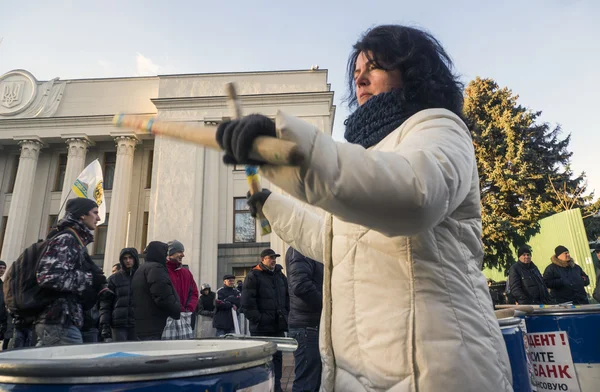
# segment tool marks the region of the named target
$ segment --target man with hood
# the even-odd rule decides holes
[[[101,302],[100,307],[100,321],[102,337],[104,340],[112,339],[112,341],[131,341],[136,340],[135,329],[135,321],[132,290],[132,282],[133,276],[139,266],[139,257],[136,248],[125,248],[120,251],[119,261],[120,269],[108,278],[108,288],[115,293],[115,296]]]
[[[50,233],[47,248],[40,259],[36,273],[38,285],[47,291],[52,300],[35,319],[35,331],[37,338],[37,346],[49,346],[63,344],[77,344],[83,342],[81,330],[84,320],[84,311],[93,308],[100,296],[108,294],[107,281],[102,271],[91,259],[86,248],[93,240],[93,233],[99,220],[97,203],[87,198],[75,198],[67,201],[65,217],[58,222],[57,228]]]
[[[160,340],[168,317],[178,320],[180,319],[180,301],[171,281],[166,266],[168,244],[158,241],[151,241],[145,249],[145,263],[141,265],[133,275],[132,285],[136,336],[139,340]]]
[[[281,265],[277,264],[276,259],[281,256],[271,249],[264,249],[260,255],[261,262],[250,271],[246,277],[244,282],[241,300],[242,311],[250,322],[250,332],[252,336],[284,337],[288,329],[288,316],[290,308],[290,301],[288,289],[288,282]],[[273,361],[275,377],[275,392],[282,391],[281,385],[282,369],[282,351],[277,351],[273,356]]]
[[[532,262],[531,255],[531,251],[528,246],[523,246],[518,249],[518,262],[512,265],[509,272],[510,291],[519,305],[529,304],[550,304],[552,301],[542,275],[536,265]]]
[[[546,284],[550,289],[552,295],[559,304],[562,303],[571,302],[575,305],[589,303],[588,297],[584,287],[590,284],[589,278],[579,265],[575,264],[574,260],[570,257],[569,250],[560,244],[555,250],[555,254],[551,258],[552,263],[546,268],[543,276]]]

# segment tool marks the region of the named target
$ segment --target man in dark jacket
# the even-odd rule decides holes
[[[84,321],[84,311],[93,307],[100,295],[108,293],[105,276],[100,268],[94,264],[87,252],[87,245],[93,241],[93,232],[99,220],[97,203],[87,198],[75,198],[67,202],[65,218],[58,222],[56,233],[50,234],[47,247],[40,259],[36,273],[38,285],[47,292],[53,299],[36,318],[35,331],[37,338],[37,346],[49,346],[61,344],[73,344],[82,343],[81,329]]]
[[[139,266],[139,257],[136,248],[125,248],[120,251],[119,261],[120,269],[108,278],[108,288],[115,293],[115,296],[100,303],[100,322],[103,339],[115,341],[132,341],[136,340],[135,329],[135,321],[132,291],[132,281],[134,274]]]
[[[266,249],[261,252],[261,262],[249,272],[244,282],[242,294],[242,311],[250,322],[250,331],[252,336],[261,336],[284,337],[288,327],[289,301],[288,282],[282,271],[282,266],[277,264],[276,259],[281,256],[270,249]],[[273,361],[275,376],[275,392],[281,391],[282,361],[282,353],[278,350],[273,356]]]
[[[133,275],[132,286],[136,337],[140,340],[160,340],[168,317],[178,320],[180,316],[180,302],[169,276],[166,266],[167,244],[157,241],[153,241],[148,244],[145,253],[145,263],[141,265]]]
[[[213,326],[216,330],[216,336],[222,336],[235,331],[232,309],[237,312],[238,307],[240,306],[241,298],[241,294],[235,287],[235,276],[227,274],[223,278],[224,286],[217,290],[216,307],[216,312],[213,319]]]
[[[323,264],[304,256],[294,249],[290,247],[286,253],[286,269],[288,276],[290,303],[290,308],[288,320],[289,328],[289,336],[295,339],[298,343],[298,347],[294,353],[295,363],[295,377],[292,388],[292,392],[315,392],[319,390],[321,378],[321,362],[319,350],[319,326],[322,307]]]
[[[552,263],[546,268],[543,276],[546,284],[550,289],[555,300],[559,303],[571,302],[575,305],[580,304],[588,304],[589,301],[584,287],[590,284],[589,278],[581,268],[574,261],[570,256],[568,249],[563,246],[558,246],[555,250],[555,254],[551,259]]]
[[[532,262],[531,255],[531,250],[526,246],[521,246],[518,251],[518,262],[511,266],[509,273],[510,291],[517,303],[521,305],[528,304],[550,304],[552,301],[542,275],[536,265]]]

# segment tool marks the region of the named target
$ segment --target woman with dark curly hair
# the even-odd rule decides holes
[[[306,123],[284,114],[277,115],[277,126],[267,117],[256,115],[219,125],[217,139],[226,152],[224,162],[247,163],[250,146],[257,135],[267,135],[295,142],[307,157],[300,167],[261,166],[263,175],[293,197],[326,211],[324,216],[317,215],[290,198],[264,190],[248,199],[254,213],[260,204],[276,235],[306,256],[323,262],[325,270],[320,342],[323,366],[322,391],[512,391],[510,365],[481,266],[483,258],[479,185],[474,149],[468,128],[461,118],[463,101],[461,84],[452,72],[452,62],[438,41],[426,32],[410,27],[390,25],[377,27],[365,33],[355,45],[348,63],[350,106],[356,109],[346,121],[345,143],[340,143]]]

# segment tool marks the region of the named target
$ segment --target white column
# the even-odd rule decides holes
[[[201,220],[201,234],[200,271],[199,277],[202,282],[197,282],[199,285],[206,282],[212,285],[212,287],[219,287],[219,280],[217,276],[218,262],[219,209],[219,205],[220,199],[224,196],[219,194],[217,184],[219,184],[219,167],[221,158],[221,154],[217,151],[206,149],[204,157],[204,196],[202,213],[199,219]]]
[[[134,151],[138,140],[135,136],[116,136],[115,140],[117,148],[117,152],[115,172],[111,197],[106,245],[104,260],[104,270],[107,274],[118,260],[119,253],[126,243],[126,230],[129,207],[129,203],[131,187]]]
[[[28,139],[19,141],[21,149],[21,153],[9,210],[6,232],[0,258],[6,262],[8,267],[22,252],[25,245],[24,243],[33,189],[36,169],[40,150],[43,146],[42,142],[38,139]]]
[[[65,209],[64,204],[67,199],[77,197],[71,190],[72,186],[79,175],[83,171],[88,147],[91,143],[85,138],[70,138],[65,141],[67,145],[68,153],[67,162],[61,196],[61,202],[60,206],[62,207],[59,218],[62,218],[65,214]]]

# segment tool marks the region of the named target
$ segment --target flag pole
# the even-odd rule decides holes
[[[65,206],[67,201],[69,200],[69,197],[72,192],[72,188],[71,188],[66,196],[64,201],[58,212],[57,216],[53,225],[52,226],[52,227],[56,227],[60,216],[60,214]]]
[[[129,242],[130,226],[131,211],[129,211],[128,214],[127,226],[126,235],[126,239],[125,246],[127,247],[129,246]]]

